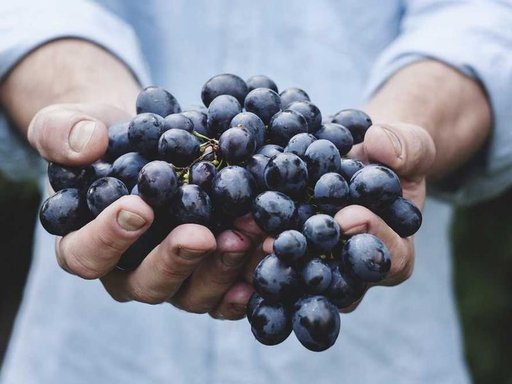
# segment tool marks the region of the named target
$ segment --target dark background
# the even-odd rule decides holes
[[[459,209],[456,213],[452,232],[455,254],[456,291],[464,330],[467,358],[476,383],[489,384],[512,384],[512,203],[512,190],[497,199],[471,208]],[[32,234],[39,203],[39,196],[36,185],[32,183],[16,183],[10,182],[0,176],[0,255],[3,267],[0,271],[0,358],[4,353],[30,261]]]

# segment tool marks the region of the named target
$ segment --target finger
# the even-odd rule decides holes
[[[185,224],[177,227],[152,251],[146,257],[136,270],[131,272],[117,271],[107,275],[102,280],[104,286],[114,299],[121,301],[133,300],[150,304],[159,304],[172,298],[184,282],[207,256],[216,249],[216,241],[213,235],[206,227],[195,224]]]
[[[264,240],[262,248],[265,254],[269,254],[273,253],[273,246],[274,238],[272,237],[268,237]]]
[[[210,314],[213,318],[227,320],[238,320],[246,316],[247,304],[251,296],[254,291],[251,285],[244,282],[238,282],[232,286],[222,299],[220,303]]]
[[[101,277],[114,268],[123,252],[127,250],[130,245],[147,230],[153,220],[153,211],[139,196],[124,196],[110,205],[95,219],[80,229],[62,238],[57,239],[56,255],[60,266],[67,271],[87,279],[93,279]]]
[[[240,273],[248,257],[251,246],[251,242],[248,237],[238,232],[227,230],[220,234],[217,239],[217,250],[213,256],[206,259],[198,268],[187,281],[187,282],[171,301],[175,305],[189,312],[200,313],[206,313],[212,310],[219,302],[228,290],[239,278]]]
[[[47,107],[39,111],[32,120],[28,128],[27,137],[31,145],[36,148],[43,158],[63,164],[72,165],[80,165],[92,163],[104,154],[108,145],[108,132],[107,127],[113,123],[129,119],[129,115],[125,112],[114,107],[102,104],[60,104]]]
[[[432,166],[435,158],[435,148],[433,140],[426,130],[416,125],[399,123],[401,124],[376,124],[370,127],[366,133],[362,148],[364,155],[369,162],[376,162],[384,164],[390,167],[400,176],[409,180],[414,181],[421,179],[426,175]]]
[[[263,231],[257,224],[254,220],[252,214],[250,213],[236,219],[234,222],[234,227],[241,232],[248,236],[255,244],[259,243],[263,240],[266,235]]]
[[[335,219],[339,224],[344,235],[350,236],[362,233],[369,233],[374,235],[381,239],[387,247],[391,256],[391,267],[385,280],[377,285],[396,285],[408,279],[412,273],[414,262],[414,250],[412,238],[402,238],[391,229],[382,219],[366,208],[358,205],[352,205],[342,209],[336,214]]]

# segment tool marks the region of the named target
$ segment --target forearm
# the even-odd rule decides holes
[[[46,106],[58,103],[68,103],[89,102],[110,104],[130,112],[134,112],[134,101],[139,87],[131,72],[121,61],[103,49],[91,43],[80,40],[67,39],[52,42],[42,46],[24,58],[8,75],[0,85],[0,101],[3,107],[17,126],[25,133],[30,121],[37,111]]]
[[[429,173],[431,178],[439,178],[461,165],[480,149],[490,133],[491,121],[491,113],[489,103],[483,90],[477,82],[463,75],[449,66],[433,61],[424,61],[407,66],[395,74],[372,98],[365,108],[375,123],[384,122],[390,123],[399,121],[419,125],[426,129],[433,138],[436,149],[436,156],[434,164]]]

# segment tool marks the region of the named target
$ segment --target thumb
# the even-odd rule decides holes
[[[130,119],[129,113],[115,107],[104,104],[55,104],[42,109],[33,118],[28,128],[27,135],[28,140],[44,159],[67,165],[79,165],[91,163],[100,158],[106,151],[108,144],[108,126],[114,123]]]
[[[364,155],[368,161],[382,163],[392,168],[399,176],[412,181],[423,178],[431,168],[434,161],[436,152],[433,140],[428,132],[421,127],[416,125],[403,123],[397,123],[395,124],[377,124],[370,127],[367,132],[363,144],[363,149]]]

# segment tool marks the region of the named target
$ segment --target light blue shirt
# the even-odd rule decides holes
[[[491,99],[494,116],[494,131],[484,161],[473,167],[450,197],[457,201],[473,201],[499,193],[512,183],[512,91],[512,5],[509,1],[409,0],[229,1],[225,0],[165,1],[106,0],[93,2],[77,0],[19,1],[0,4],[0,74],[5,74],[25,53],[49,40],[68,36],[88,39],[106,48],[127,64],[142,84],[156,83],[169,89],[183,105],[199,103],[201,85],[215,73],[232,72],[240,75],[267,74],[283,89],[290,86],[304,87],[326,116],[344,107],[359,107],[387,78],[406,64],[426,58],[438,58],[482,82]],[[150,306],[136,303],[118,304],[111,299],[98,281],[84,281],[60,271],[54,258],[52,238],[38,226],[33,264],[0,382],[4,384],[61,383],[214,383],[224,384],[295,383],[418,383],[461,384],[470,382],[464,362],[460,331],[453,297],[451,264],[447,232],[452,208],[435,200],[427,201],[424,224],[416,238],[416,263],[414,275],[399,287],[371,289],[356,312],[342,316],[342,332],[336,345],[324,353],[307,352],[293,336],[277,347],[266,347],[256,343],[245,320],[237,322],[214,321],[205,315],[186,314],[168,305]],[[5,125],[0,130],[0,157],[13,158],[13,136]],[[14,171],[29,165],[0,160],[6,170]],[[25,152],[16,152],[19,158],[26,159]]]

